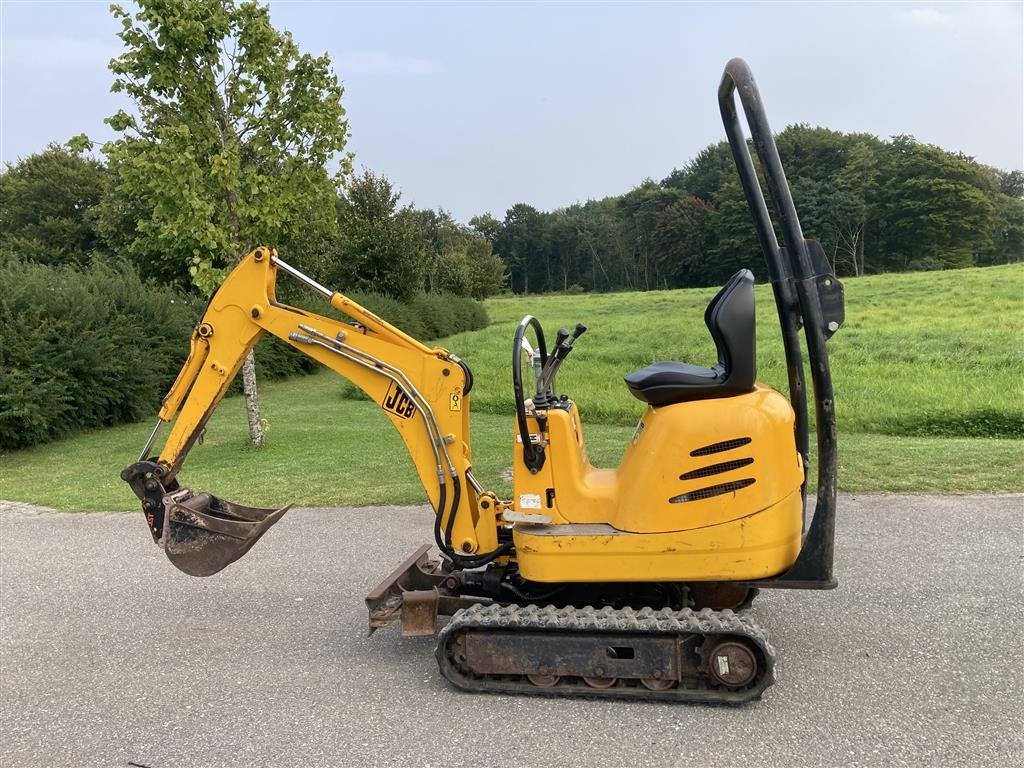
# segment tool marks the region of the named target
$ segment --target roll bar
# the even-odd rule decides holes
[[[833,575],[837,464],[835,411],[826,340],[838,329],[844,318],[843,287],[833,274],[821,246],[815,240],[805,240],[760,94],[748,64],[738,57],[727,63],[717,94],[725,130],[767,263],[778,312],[786,358],[790,400],[796,416],[794,437],[806,471],[809,465],[808,412],[799,329],[803,327],[810,366],[815,406],[818,468],[815,510],[796,562],[785,574],[763,582],[750,582],[756,586],[830,589],[838,584]],[[780,221],[784,247],[779,244],[738,115],[734,94],[738,93],[767,185]]]

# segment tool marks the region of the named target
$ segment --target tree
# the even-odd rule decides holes
[[[337,208],[340,232],[334,258],[326,275],[348,290],[376,291],[400,300],[407,300],[421,291],[427,270],[427,240],[416,212],[411,207],[399,208],[400,194],[386,178],[367,171],[349,180],[338,197]]]
[[[103,146],[117,180],[101,211],[101,228],[109,240],[137,262],[145,273],[192,284],[208,294],[245,250],[262,243],[275,244],[305,227],[334,228],[334,183],[324,168],[344,150],[348,136],[341,88],[327,58],[301,54],[290,34],[273,29],[267,6],[231,0],[140,0],[135,15],[116,5],[110,8],[121,24],[125,52],[110,62],[115,92],[125,93],[134,103],[136,115],[120,110],[106,122],[123,136]],[[242,368],[252,444],[263,444],[254,362],[250,353]],[[342,155],[340,175],[350,170],[350,158]]]
[[[736,172],[734,162],[728,142],[723,141],[706,147],[693,159],[684,165],[682,169],[675,170],[662,182],[663,186],[677,189],[685,193],[707,201],[716,200],[717,191],[726,180],[734,177]]]
[[[444,292],[481,299],[498,292],[504,287],[506,276],[504,263],[493,251],[492,242],[474,227],[461,225],[446,211],[414,210],[413,215],[421,229],[427,250],[427,272],[425,288],[428,293]],[[493,219],[499,231],[502,224]]]
[[[973,264],[976,255],[991,243],[995,209],[992,199],[994,193],[982,167],[969,158],[946,152],[937,147],[918,143],[910,136],[896,136],[888,148],[884,166],[886,183],[882,184],[885,246],[891,260],[889,265],[897,269],[928,269],[967,266]]]
[[[760,281],[767,275],[765,260],[758,241],[746,198],[737,178],[724,182],[718,192],[716,208],[707,215],[708,242],[704,267],[695,275],[695,282],[699,285],[721,285],[740,268],[750,268]]]
[[[472,297],[481,300],[502,291],[508,282],[508,273],[504,262],[498,254],[494,253],[490,241],[480,236],[472,236],[465,243],[465,255],[468,268],[469,292]]]
[[[708,217],[714,209],[711,204],[697,197],[691,196],[682,198],[667,206],[658,214],[655,238],[661,251],[665,254],[672,278],[677,285],[688,285],[697,284],[696,276],[705,268],[708,234]]]
[[[529,293],[531,289],[531,277],[533,281],[533,291],[540,292],[550,289],[550,281],[546,280],[547,275],[542,269],[547,270],[549,266],[546,257],[546,225],[545,215],[536,210],[533,206],[523,203],[517,203],[507,210],[497,248],[511,270],[511,287],[515,292]]]
[[[841,256],[850,264],[854,275],[864,275],[866,270],[865,255],[865,240],[873,201],[877,194],[878,161],[874,150],[863,142],[859,142],[850,148],[845,165],[836,173],[833,202],[835,231],[837,236],[836,250],[833,257],[835,264],[840,261]]]
[[[636,287],[645,290],[667,287],[667,279],[671,271],[669,251],[664,248],[664,242],[657,235],[659,213],[683,197],[677,189],[663,187],[649,179],[618,199],[618,203],[624,222],[626,233],[630,240],[634,274],[633,282]]]
[[[469,224],[471,229],[491,242],[492,246],[496,244],[501,233],[502,227],[502,222],[489,213],[485,213],[471,218]]]
[[[8,165],[0,175],[0,241],[4,250],[15,253],[25,259],[54,266],[71,265],[85,266],[90,260],[92,253],[101,247],[95,219],[96,209],[108,185],[109,175],[101,162],[52,143],[43,151]]]

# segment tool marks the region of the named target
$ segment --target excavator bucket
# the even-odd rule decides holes
[[[165,495],[165,516],[161,543],[169,559],[178,569],[192,576],[208,576],[216,573],[245,554],[268,529],[281,518],[291,505],[276,509],[253,508],[235,504],[204,492],[196,494],[186,490]]]

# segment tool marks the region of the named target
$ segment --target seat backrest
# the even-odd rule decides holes
[[[732,387],[746,391],[753,388],[756,375],[756,353],[754,287],[754,277],[750,270],[742,269],[733,276],[710,302],[705,312],[705,322],[717,347],[719,363],[724,369],[726,381]]]

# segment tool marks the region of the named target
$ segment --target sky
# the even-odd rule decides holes
[[[423,208],[444,208],[463,221],[485,211],[500,217],[517,201],[545,210],[625,192],[649,177],[659,181],[706,146],[724,138],[715,95],[725,62],[738,55],[753,68],[774,131],[796,122],[888,136],[904,133],[1005,169],[1024,169],[1024,1],[959,3],[354,3],[295,1],[271,3],[272,23],[291,32],[303,51],[329,54],[344,88],[356,168],[386,175],[403,193],[402,201]],[[82,132],[101,142],[114,136],[102,120],[128,104],[111,90],[107,62],[121,50],[107,2],[0,1],[0,161],[11,162]]]

